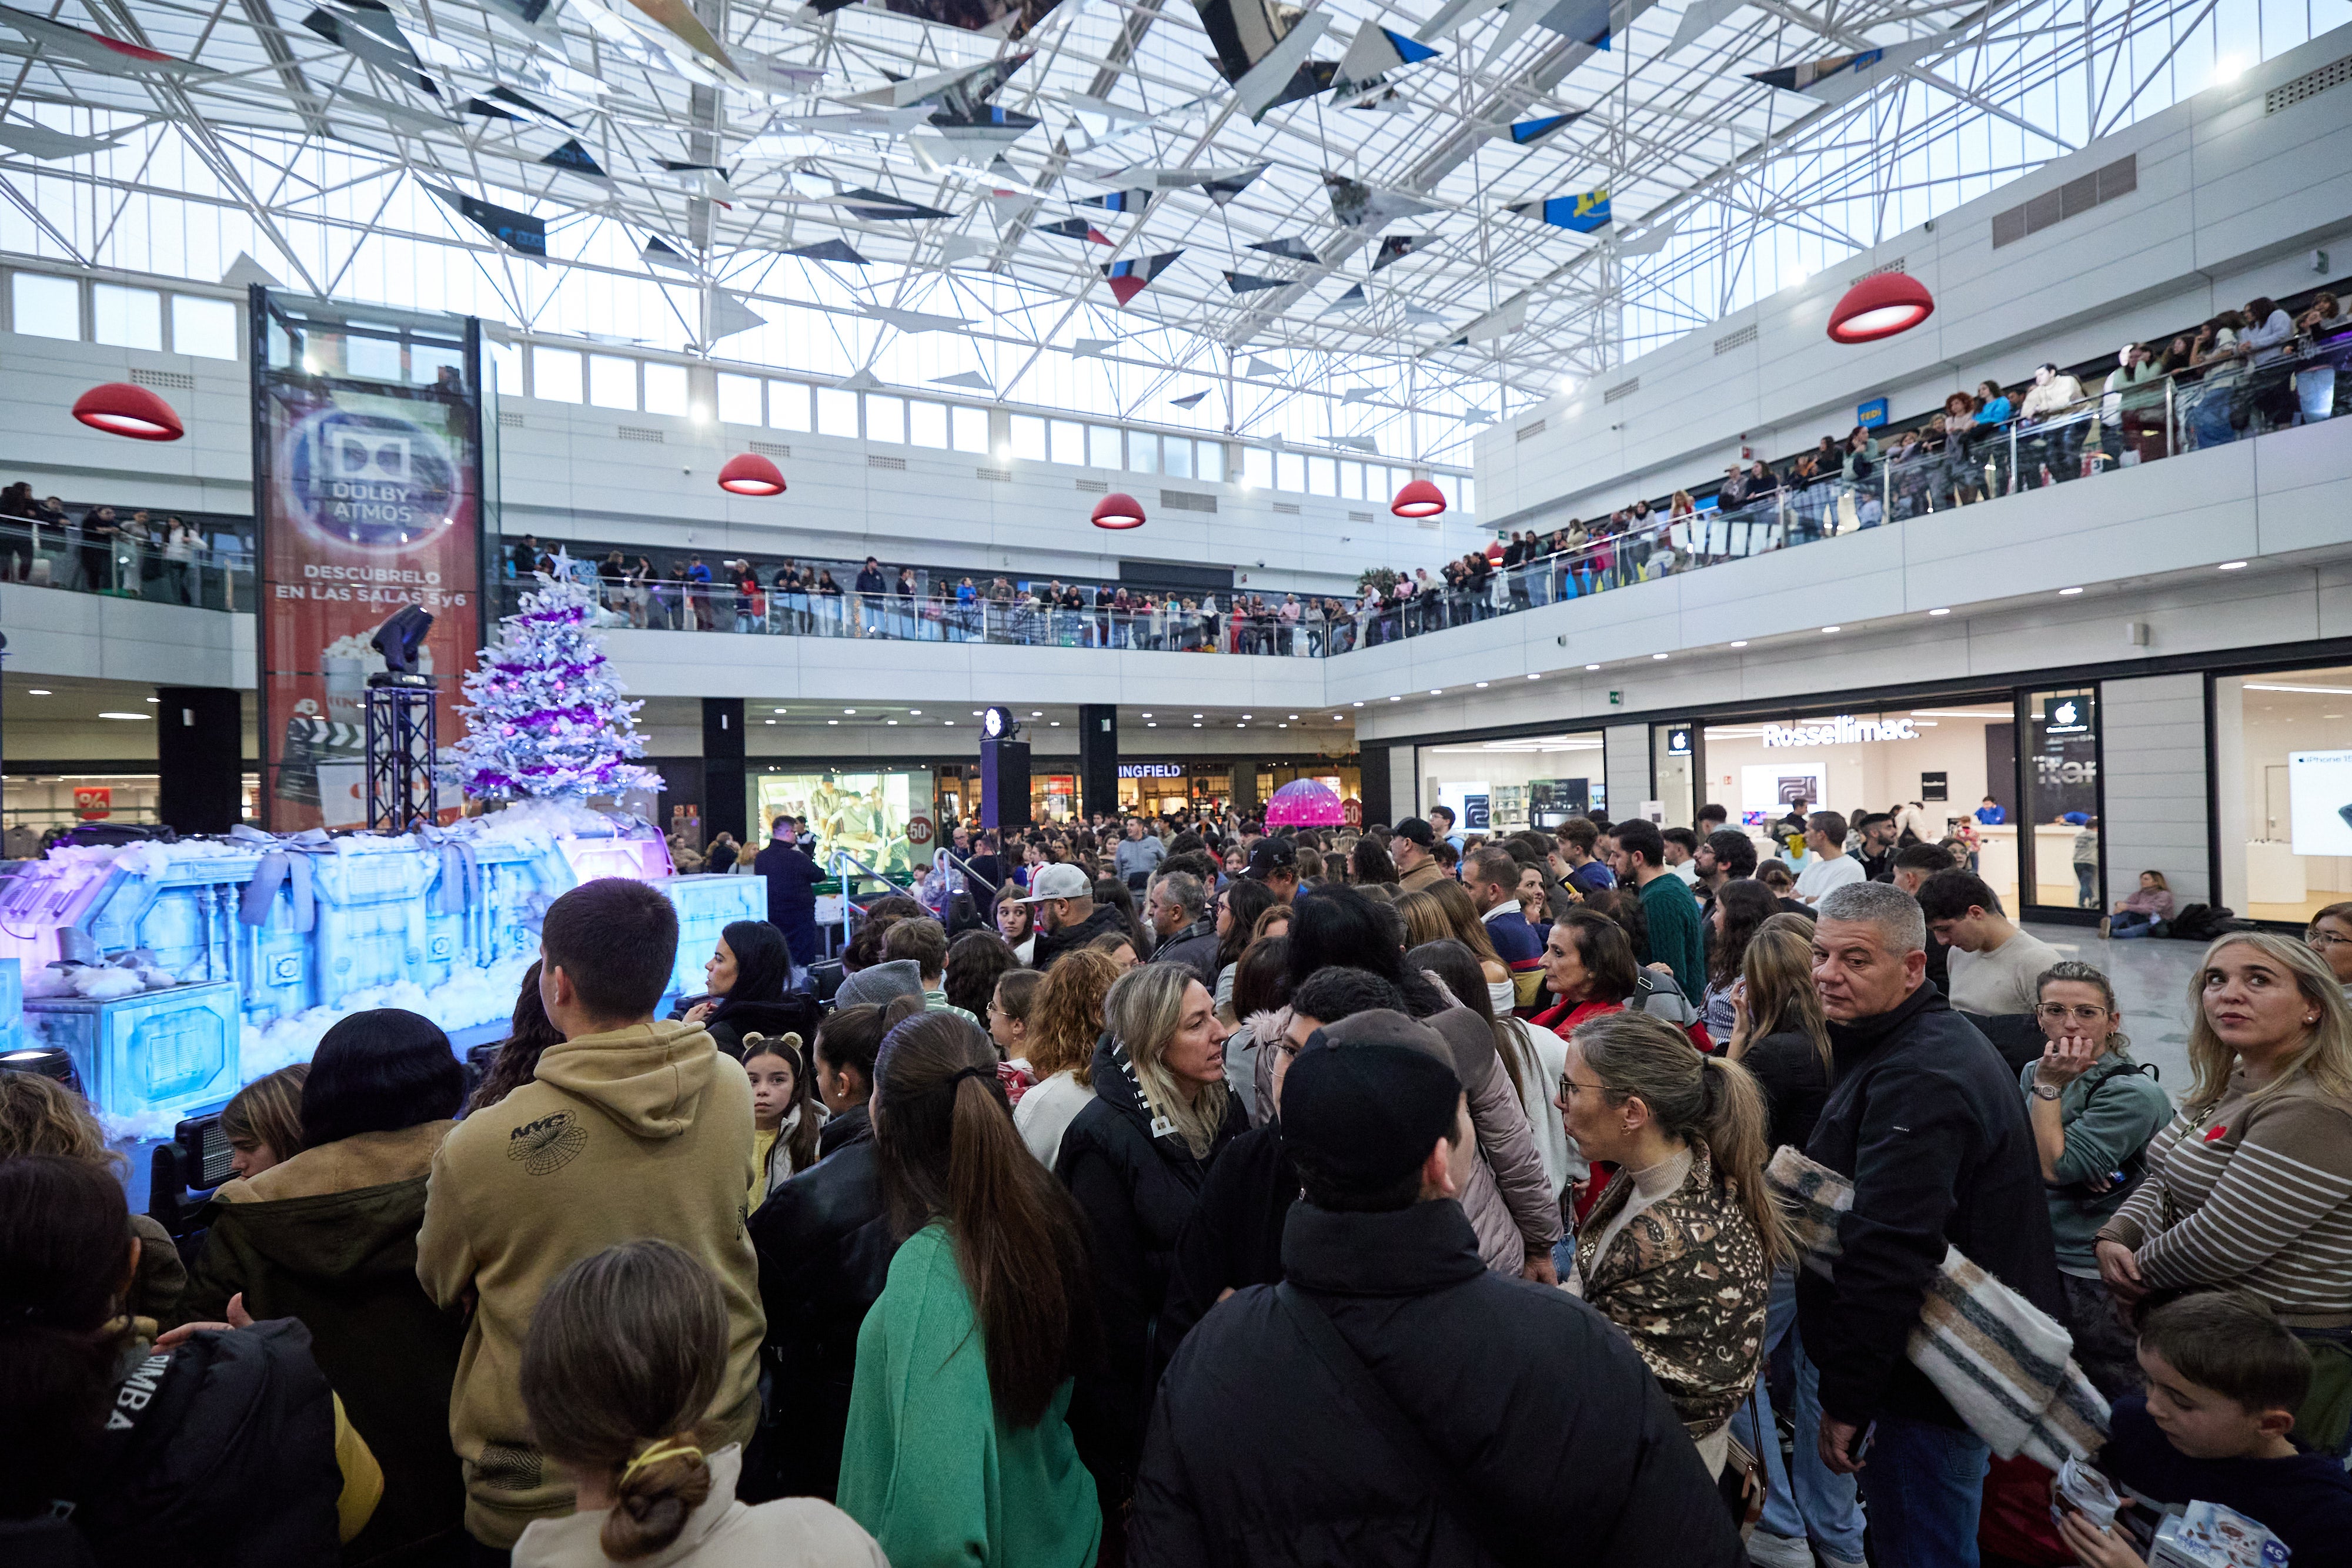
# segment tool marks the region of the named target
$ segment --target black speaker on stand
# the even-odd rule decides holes
[[[1026,828],[1032,824],[1030,781],[1030,746],[1017,739],[1018,726],[1011,711],[1001,706],[992,706],[983,711],[980,760],[981,786],[980,821],[984,829]]]

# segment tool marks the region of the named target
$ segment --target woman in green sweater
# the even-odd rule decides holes
[[[875,1538],[896,1568],[1008,1563],[1024,1568],[1087,1568],[1096,1559],[1101,1527],[1095,1490],[1066,1423],[1073,1371],[1100,1349],[1082,1338],[1097,1321],[1080,1218],[1066,1190],[1028,1152],[1015,1131],[989,1039],[961,1015],[934,1011],[899,1024],[878,1051],[871,1111],[877,1151],[896,1227],[905,1239],[861,1330],[837,1500]]]

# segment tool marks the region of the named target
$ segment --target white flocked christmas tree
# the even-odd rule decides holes
[[[662,787],[657,773],[635,762],[645,747],[634,727],[641,703],[624,699],[625,687],[612,675],[593,623],[597,609],[593,591],[573,581],[540,576],[538,590],[523,594],[519,612],[503,618],[498,643],[481,652],[476,670],[465,677],[460,712],[468,723],[465,737],[444,753],[443,774],[470,799],[510,800],[581,799]]]

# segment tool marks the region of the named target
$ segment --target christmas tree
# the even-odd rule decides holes
[[[540,589],[523,594],[520,612],[504,618],[498,644],[481,651],[476,670],[465,677],[460,712],[468,723],[466,736],[444,754],[443,779],[457,783],[470,800],[578,799],[662,786],[657,773],[633,761],[644,752],[633,721],[642,703],[622,699],[625,688],[610,674],[601,639],[591,628],[597,611],[593,592],[577,582],[539,575]]]

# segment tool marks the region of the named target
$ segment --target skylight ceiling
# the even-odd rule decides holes
[[[0,243],[13,251],[160,276],[221,277],[242,250],[292,287],[800,370],[1192,426],[1459,461],[1476,425],[1708,320],[1998,183],[2308,35],[2311,13],[2224,4],[1831,5],[1487,0],[1342,1],[1269,14],[1255,0],[897,0],[991,25],[983,33],[863,4],[828,9],[708,0],[343,0],[318,6],[258,0],[63,0],[54,20],[163,57],[129,54],[11,10],[0,51],[16,55],[0,140]],[[1254,120],[1246,104],[1321,82]]]

